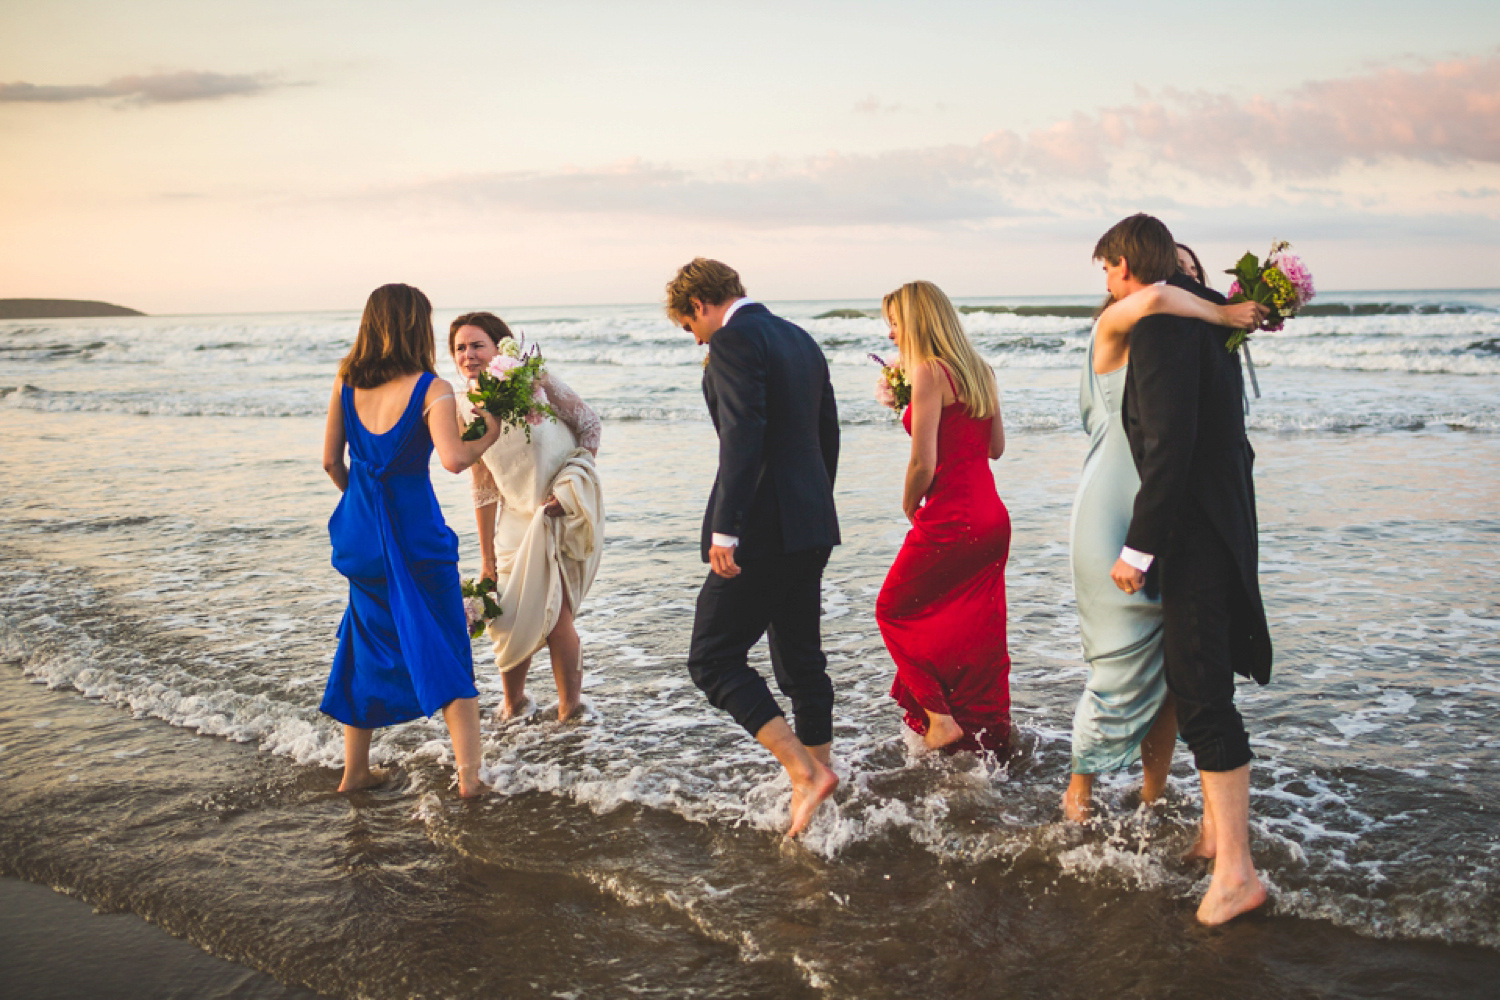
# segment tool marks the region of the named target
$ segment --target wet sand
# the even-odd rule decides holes
[[[319,994],[281,985],[267,975],[212,956],[186,941],[173,937],[128,912],[102,913],[85,902],[37,885],[10,878],[0,878],[0,991],[0,996],[41,1000],[312,1000]]]

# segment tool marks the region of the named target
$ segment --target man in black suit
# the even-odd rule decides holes
[[[818,345],[806,332],[748,299],[737,273],[720,262],[698,258],[683,267],[667,287],[667,315],[711,349],[702,380],[706,401],[719,438],[719,466],[702,525],[702,556],[712,566],[698,598],[688,663],[692,678],[714,706],[727,712],[781,762],[793,784],[789,837],[799,834],[839,781],[828,766],[831,746],[833,693],[820,638],[820,582],[830,551],[840,540],[832,491],[839,450],[838,414],[826,362]],[[795,732],[762,677],[747,663],[748,650],[767,633],[776,683],[792,704]]]
[[[1163,613],[1165,674],[1175,702],[1179,733],[1193,753],[1203,789],[1204,818],[1199,840],[1189,855],[1215,859],[1213,880],[1196,914],[1203,924],[1219,924],[1261,905],[1266,897],[1249,852],[1248,821],[1250,745],[1244,723],[1234,704],[1236,671],[1264,684],[1270,678],[1272,651],[1258,584],[1257,520],[1252,479],[1253,453],[1245,433],[1240,359],[1224,347],[1228,331],[1201,321],[1161,314],[1142,319],[1132,330],[1122,416],[1141,483],[1123,550],[1111,576],[1124,592],[1160,589]],[[1122,220],[1099,240],[1093,256],[1104,263],[1108,290],[1117,299],[1162,280],[1221,304],[1226,300],[1178,271],[1175,241],[1163,223],[1145,214]]]

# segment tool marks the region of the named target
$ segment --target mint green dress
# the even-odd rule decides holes
[[[1140,483],[1121,419],[1126,367],[1100,376],[1093,371],[1093,337],[1079,385],[1081,414],[1090,442],[1070,522],[1071,563],[1084,655],[1091,672],[1073,719],[1072,772],[1090,774],[1125,768],[1139,758],[1141,745],[1167,695],[1163,665],[1161,607],[1142,593],[1128,595],[1118,589],[1109,575],[1124,543]]]

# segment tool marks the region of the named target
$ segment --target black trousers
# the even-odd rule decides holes
[[[772,695],[764,678],[747,664],[748,650],[764,635],[768,635],[773,672],[779,689],[791,701],[795,734],[804,745],[815,746],[832,741],[833,688],[827,674],[820,632],[820,583],[831,549],[820,548],[789,554],[763,557],[741,563],[741,574],[728,580],[710,571],[698,597],[688,663],[691,678],[715,707],[727,712],[753,736],[770,720],[785,714]]]
[[[1231,771],[1249,763],[1253,756],[1242,717],[1234,705],[1235,681],[1230,652],[1231,623],[1237,602],[1244,602],[1244,589],[1233,556],[1215,529],[1200,516],[1189,515],[1177,529],[1171,548],[1161,561],[1160,580],[1164,627],[1164,662],[1167,686],[1175,698],[1179,734],[1193,754],[1196,768],[1202,771]]]

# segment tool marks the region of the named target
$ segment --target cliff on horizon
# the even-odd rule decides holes
[[[0,320],[23,319],[140,316],[146,315],[136,310],[99,301],[59,299],[0,299]]]

